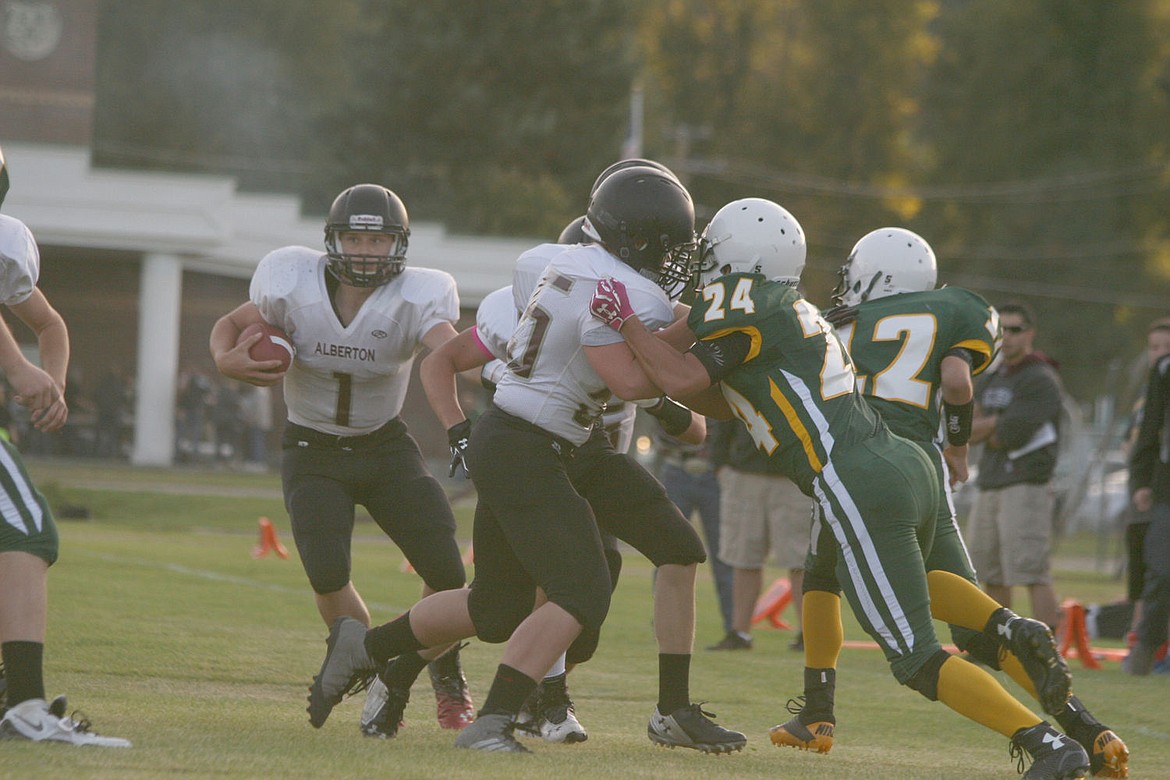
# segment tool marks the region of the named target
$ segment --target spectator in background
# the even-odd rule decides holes
[[[746,650],[752,647],[751,625],[755,606],[763,589],[763,569],[770,549],[777,567],[787,570],[799,633],[802,613],[803,568],[809,545],[813,502],[781,471],[779,463],[763,453],[740,420],[731,422],[731,432],[726,465],[719,469],[721,526],[719,556],[733,568],[733,627],[721,641],[708,650]],[[802,635],[798,633],[789,649],[803,650]]]
[[[267,439],[273,427],[273,418],[271,388],[266,386],[244,385],[240,408],[241,420],[245,428],[246,465],[263,470],[267,467],[268,461]]]
[[[241,454],[241,444],[243,429],[241,393],[237,381],[226,379],[220,381],[215,393],[215,402],[212,415],[215,430],[216,460],[222,462],[238,460]]]
[[[1132,608],[1131,621],[1127,641],[1130,646],[1136,641],[1136,632],[1142,616],[1141,592],[1143,588],[1145,573],[1144,553],[1145,539],[1150,523],[1149,511],[1140,511],[1131,503],[1124,515],[1126,524],[1125,531],[1126,555],[1127,599]],[[1146,376],[1160,358],[1170,353],[1170,318],[1162,318],[1152,322],[1148,330],[1144,367]],[[1122,447],[1127,459],[1131,457],[1143,419],[1147,386],[1144,382],[1139,389],[1132,408]]]
[[[1031,309],[1022,303],[1010,303],[998,308],[1002,333],[1001,362],[977,394],[970,442],[984,444],[978,471],[979,492],[971,512],[967,535],[972,563],[989,596],[1010,609],[1014,585],[1028,588],[1033,616],[1055,629],[1059,620],[1059,609],[1050,573],[1055,507],[1051,482],[1056,464],[1063,393],[1055,362],[1034,348],[1035,318]]]
[[[207,419],[207,411],[210,405],[212,396],[212,388],[210,380],[198,368],[190,371],[182,385],[179,401],[179,408],[181,413],[180,434],[178,438],[179,459],[191,462],[199,460]]]
[[[1123,665],[1127,673],[1140,676],[1148,675],[1153,667],[1155,652],[1167,639],[1170,616],[1170,354],[1164,354],[1153,360],[1148,379],[1142,420],[1130,459],[1130,489],[1135,510],[1149,513],[1149,526],[1144,539],[1143,560],[1146,568],[1141,596],[1142,616],[1137,628],[1137,639]],[[1150,339],[1152,357],[1154,336],[1152,329]]]
[[[128,399],[126,385],[121,373],[116,367],[110,366],[99,379],[94,396],[95,418],[95,429],[94,454],[98,457],[120,457],[122,453],[122,422]]]
[[[689,520],[698,512],[713,576],[725,636],[733,632],[733,571],[718,555],[720,548],[720,490],[716,471],[726,460],[729,436],[738,422],[707,420],[707,439],[700,445],[686,444],[655,426],[654,438],[656,455],[659,460],[658,476],[670,499]]]

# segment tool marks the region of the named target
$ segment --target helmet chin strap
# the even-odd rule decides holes
[[[868,300],[870,294],[877,284],[882,275],[882,271],[879,271],[873,275],[869,284],[865,290],[861,295],[859,300],[863,302]]]

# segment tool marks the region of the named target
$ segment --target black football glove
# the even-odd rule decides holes
[[[462,467],[464,476],[469,476],[469,470],[466,464],[465,457],[472,426],[469,420],[464,420],[448,429],[447,434],[452,458],[449,471],[449,477],[454,477],[458,469]]]
[[[849,306],[839,305],[830,309],[823,314],[824,318],[835,328],[851,323],[858,317],[858,310],[857,306]]]

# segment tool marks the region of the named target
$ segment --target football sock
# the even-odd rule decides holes
[[[802,600],[805,666],[812,669],[834,669],[844,640],[841,616],[841,598],[835,594],[816,590],[804,593]]]
[[[409,611],[390,622],[368,630],[365,639],[365,647],[372,660],[379,665],[385,664],[389,659],[406,652],[425,649],[415,636],[410,626]]]
[[[7,683],[6,701],[9,708],[29,699],[45,699],[45,693],[43,679],[43,643],[28,641],[11,641],[0,644],[0,652],[4,664]]]
[[[663,715],[668,715],[690,704],[689,685],[689,670],[691,654],[667,654],[659,653],[659,687],[658,710]]]
[[[381,674],[379,675],[387,687],[409,690],[423,669],[427,666],[428,662],[420,656],[418,652],[412,651],[400,655],[387,665]]]
[[[561,654],[546,674],[544,679],[548,680],[559,677],[563,677],[566,673],[566,654]]]
[[[990,616],[1002,606],[972,582],[952,573],[940,570],[931,570],[927,574],[932,616],[947,623],[964,627],[978,631],[983,631]]]
[[[500,664],[483,707],[479,712],[480,716],[490,714],[505,714],[515,716],[521,709],[528,696],[536,689],[537,682],[520,671],[505,664]]]
[[[1010,739],[1018,730],[1038,725],[1042,720],[1015,699],[988,673],[981,668],[955,656],[951,656],[940,666],[938,680],[938,700],[956,712]]]

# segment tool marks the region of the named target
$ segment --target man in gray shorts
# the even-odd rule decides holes
[[[1033,617],[1055,628],[1060,615],[1050,573],[1054,511],[1054,501],[1050,484],[1057,458],[1062,386],[1051,360],[1033,348],[1035,317],[1027,305],[1011,303],[998,308],[1002,333],[1002,362],[978,395],[970,442],[984,444],[978,474],[979,493],[970,516],[967,535],[972,562],[989,596],[1010,609],[1013,586],[1025,586],[1029,592]]]
[[[707,648],[711,650],[739,650],[752,648],[751,624],[755,605],[763,589],[763,569],[770,549],[773,555],[775,565],[788,571],[798,632],[802,615],[800,595],[803,582],[803,568],[809,545],[812,502],[755,444],[744,425],[737,420],[729,424],[735,427],[729,444],[728,463],[718,471],[720,486],[720,558],[733,568],[733,595],[732,628],[720,643]],[[789,648],[800,651],[803,647],[799,634]]]

